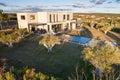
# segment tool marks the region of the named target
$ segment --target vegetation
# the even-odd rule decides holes
[[[47,54],[46,48],[38,44],[40,40],[44,39],[43,38],[42,36],[32,35],[29,36],[24,38],[25,40],[15,45],[16,46],[10,49],[4,46],[0,46],[0,50],[1,52],[0,57],[6,57],[8,60],[8,65],[13,66],[15,66],[19,72],[19,68],[20,68],[27,65],[29,66],[29,68],[28,72],[35,72],[37,74],[32,67],[34,67],[38,73],[39,71],[45,74],[60,78],[62,79],[60,80],[68,80],[68,75],[69,77],[70,75],[69,79],[70,78],[73,80],[77,80],[76,75],[78,72],[79,78],[78,80],[84,80],[82,79],[88,80],[92,80],[91,76],[92,76],[91,70],[92,71],[94,67],[87,62],[82,60],[84,59],[83,58],[79,56],[81,56],[81,52],[83,49],[83,47],[79,45],[68,43],[64,43],[64,45],[56,45],[56,46],[52,52],[52,54]],[[75,68],[78,63],[78,67],[75,72],[74,71]],[[16,73],[13,73],[12,73],[13,77],[14,75],[16,80]],[[71,76],[71,72],[73,75],[72,78]],[[26,75],[26,70],[24,72]],[[23,78],[23,75],[20,77]],[[20,70],[24,70],[23,68]],[[26,77],[27,79],[30,77]],[[11,56],[12,54],[12,58]],[[16,72],[16,68],[15,71]],[[9,70],[8,72],[10,72]],[[10,54],[7,54],[8,53]]]
[[[0,58],[2,58],[4,57],[8,59],[8,62],[7,62],[9,66],[13,66],[18,69],[22,67],[27,66],[31,69],[31,68],[35,68],[36,70],[36,72],[41,72],[45,74],[60,78],[63,78],[60,80],[67,80],[67,77],[74,71],[76,64],[80,62],[82,65],[81,57],[80,59],[81,52],[83,48],[84,47],[73,44],[64,43],[64,45],[56,45],[51,53],[53,54],[48,54],[48,53],[45,47],[41,45],[39,45],[39,42],[42,38],[42,36],[34,35],[30,34],[32,35],[26,37],[19,43],[15,44],[13,48],[8,48],[2,44],[0,44],[0,49],[1,55],[0,53]]]
[[[0,42],[2,42],[2,43],[7,45],[9,47],[13,47],[13,43],[19,42],[18,36],[14,33],[9,34],[1,33]]]
[[[60,44],[60,39],[56,36],[47,34],[47,35],[44,36],[42,40],[39,41],[39,43],[45,46],[48,50],[48,52],[51,52],[53,47],[56,45],[54,44]]]
[[[27,33],[27,29],[21,29],[15,28],[15,32],[18,36],[20,38],[24,38]]]
[[[7,45],[9,47],[13,47],[13,44],[19,42],[23,37],[26,31],[27,30],[17,29],[16,30],[9,33],[4,32],[0,33],[0,42],[2,42],[2,43]]]
[[[36,73],[34,68],[29,69],[28,67],[20,68],[22,69],[17,69],[13,67],[10,68],[10,70],[6,70],[6,66],[8,65],[4,65],[7,63],[5,61],[1,67],[0,65],[0,80],[56,80],[54,77],[43,74],[40,72]]]
[[[67,32],[66,34],[74,36],[78,36],[87,37],[91,37],[92,39],[92,35],[90,31],[85,27],[81,27],[80,29],[76,30],[72,30]]]
[[[15,13],[5,13],[2,11],[0,11],[0,30],[12,29],[13,28],[17,27],[17,17]]]
[[[2,24],[1,24],[3,17],[3,15],[1,11],[0,13],[0,29],[2,29]]]
[[[101,41],[92,41],[91,44],[91,46],[84,49],[83,52],[83,59],[84,59],[90,62],[96,69],[94,70],[96,75],[97,75],[101,78],[99,79],[102,80],[102,75],[105,74],[106,76],[106,80],[108,80],[110,76],[107,75],[112,71],[112,65],[115,64],[120,64],[120,51],[119,53],[118,48],[114,47],[109,44],[107,44]]]
[[[67,33],[67,34],[76,36],[80,36],[80,31],[78,30],[72,30]]]
[[[113,30],[119,32],[118,30],[120,30],[115,28],[120,28],[120,19],[119,21],[120,17],[118,14],[103,14],[105,15],[101,14],[97,14],[99,13],[93,14],[95,13],[91,14],[87,14],[77,13],[75,14],[74,15],[74,19],[75,17],[78,21],[78,23],[84,23],[84,25],[82,26],[87,27],[94,28],[99,30],[100,31],[104,32],[106,35],[108,31],[112,30],[113,32]],[[79,24],[77,25],[81,27]]]
[[[3,27],[2,22],[6,22],[9,21],[8,16],[7,14],[2,14],[4,13],[0,12],[0,30],[4,28]]]
[[[113,28],[111,31],[115,32],[120,33],[120,28]]]
[[[4,32],[4,31],[0,33],[0,58],[4,57],[8,59],[7,65],[5,62],[0,68],[0,80],[101,80],[115,80],[119,79],[120,73],[120,55],[117,47],[110,46],[110,45],[99,40],[91,42],[89,47],[85,47],[75,44],[69,43],[65,43],[61,45],[57,45],[55,44],[60,44],[60,39],[57,37],[61,36],[47,35],[44,36],[31,34],[28,36],[26,36],[26,30],[19,29],[15,29],[10,31]],[[83,28],[79,28],[82,30],[74,30],[67,33],[68,34],[80,36],[95,38],[97,37],[105,37],[106,40],[109,40],[107,35],[110,34],[112,35],[111,31],[108,30],[112,29],[112,30],[116,28],[116,26],[119,26],[119,20],[115,18],[109,19],[106,18],[108,17],[102,18],[97,23],[93,21],[93,17],[92,19],[88,16],[84,16],[82,20],[84,20],[84,24],[80,26]],[[117,43],[120,41],[119,34],[116,34],[118,39],[116,39],[116,37],[114,37]],[[18,43],[19,44],[15,44],[13,48],[8,48],[3,45],[4,44],[9,45],[7,46],[12,47],[14,43]],[[102,31],[109,31],[108,33],[106,36]],[[50,52],[53,54],[48,54],[48,52]],[[54,46],[54,50],[52,52],[52,50]],[[47,47],[48,51],[47,53],[46,49]],[[97,28],[98,29],[100,30],[98,32]],[[94,35],[97,35],[97,36],[94,37]],[[15,67],[10,67],[10,66],[14,66]],[[24,66],[28,66],[29,67],[24,67]],[[100,35],[98,36],[98,34],[102,34]],[[3,61],[4,63],[4,59],[2,59]]]

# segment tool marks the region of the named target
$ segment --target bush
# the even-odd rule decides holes
[[[7,68],[7,59],[5,58],[1,58],[0,61],[0,65],[1,63],[0,68],[0,80],[58,80],[53,77],[45,74],[44,74],[40,72],[37,73],[37,71],[36,73],[34,68],[29,69],[31,68],[26,67],[20,68],[22,69],[17,69],[13,67],[10,67],[10,69],[6,70]]]
[[[72,30],[67,33],[67,34],[71,35],[78,36],[80,35],[80,31],[76,30]]]
[[[0,80],[56,80],[54,77],[46,75],[40,72],[36,73],[34,68],[30,69],[28,68],[20,70],[21,69],[15,69],[14,67],[10,67],[12,68],[8,71],[6,71],[2,73],[0,71]],[[23,72],[20,72],[21,71]]]
[[[111,31],[115,32],[120,33],[120,28],[113,28]]]

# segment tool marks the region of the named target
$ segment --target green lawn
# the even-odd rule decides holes
[[[82,62],[79,61],[83,60],[81,58],[81,52],[83,48],[81,46],[73,44],[67,43],[59,45],[57,45],[53,48],[53,52],[52,53],[48,53],[46,48],[44,46],[40,45],[39,46],[39,41],[41,38],[41,36],[39,36],[33,35],[21,42],[16,44],[15,45],[13,48],[8,48],[8,47],[4,45],[0,45],[0,58],[4,57],[8,59],[8,65],[10,66],[14,66],[18,68],[22,67],[23,66],[27,66],[35,68],[37,72],[38,71],[49,75],[52,75],[56,77],[64,78],[70,76],[74,71],[75,73],[75,68],[78,63],[82,65]]]

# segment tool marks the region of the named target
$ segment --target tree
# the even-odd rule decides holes
[[[4,70],[6,72],[1,72],[1,69],[0,70],[0,80],[56,80],[56,78],[52,76],[49,76],[40,72],[35,72],[35,69],[34,68],[30,69],[26,67],[24,67],[20,69],[19,70],[13,67],[13,66],[8,69],[7,68],[7,72],[5,67]],[[2,66],[0,66],[0,68],[2,68]]]
[[[8,15],[1,12],[0,13],[0,29],[4,29],[3,28],[2,22],[7,22],[9,21]],[[8,23],[6,23],[6,24],[7,24]]]
[[[105,34],[108,34],[106,33],[112,29],[112,27],[110,26],[105,26],[101,28],[103,29],[101,30],[103,30]]]
[[[107,22],[108,23],[106,19],[102,19],[102,21],[101,19],[99,23],[97,23],[98,25],[96,26],[100,26],[97,28],[101,28],[105,26],[106,26]]]
[[[99,29],[103,27],[100,23],[96,23],[95,28],[99,30]]]
[[[84,22],[83,27],[89,27],[89,23],[88,22]]]
[[[3,16],[2,12],[0,12],[0,29],[2,29],[2,24]]]
[[[56,36],[47,34],[47,35],[44,36],[42,40],[39,41],[39,44],[41,44],[45,46],[48,50],[48,52],[51,52],[53,47],[56,45],[54,44],[60,44],[60,39]]]
[[[112,20],[111,18],[109,24],[110,22],[110,26],[115,27],[115,25],[116,21],[114,17]]]
[[[2,33],[1,34],[0,38],[0,42],[2,42],[2,43],[7,45],[9,47],[13,47],[13,43],[19,42],[21,40],[17,38],[19,37],[15,34],[17,33],[4,34],[6,33],[4,32]]]
[[[19,37],[20,38],[24,38],[25,34],[27,31],[26,29],[20,29],[16,28],[15,31],[15,32]]]
[[[5,75],[6,80],[15,80],[14,74],[13,74],[10,72],[6,72]],[[4,80],[4,79],[3,78],[3,80]]]
[[[90,22],[90,27],[93,28],[94,28],[95,22],[93,21]]]
[[[90,62],[96,69],[95,68],[95,72],[99,77],[100,75],[100,80],[102,80],[102,73],[106,74],[106,80],[108,80],[108,75],[111,71],[112,69],[112,65],[115,64],[120,64],[120,52],[119,52],[117,47],[111,46],[111,45],[106,43],[102,44],[100,44],[104,42],[100,41],[98,42],[96,42],[94,46],[93,44],[92,48],[91,46],[84,49],[82,55],[83,53],[83,57],[85,61],[86,60]]]

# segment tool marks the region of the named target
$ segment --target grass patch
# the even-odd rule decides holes
[[[65,43],[64,45],[57,45],[53,48],[53,52],[52,53],[48,53],[46,48],[44,46],[40,45],[39,46],[39,41],[42,37],[41,36],[31,35],[31,36],[26,38],[26,39],[19,43],[15,44],[16,45],[12,48],[8,48],[7,46],[0,46],[0,58],[4,57],[8,59],[8,65],[10,66],[14,66],[18,68],[22,67],[23,66],[27,66],[31,68],[33,67],[37,70],[36,71],[44,73],[50,75],[54,75],[52,76],[63,78],[65,79],[75,71],[75,68],[78,63],[84,63],[81,60],[81,52],[83,48],[82,47],[78,45]]]

